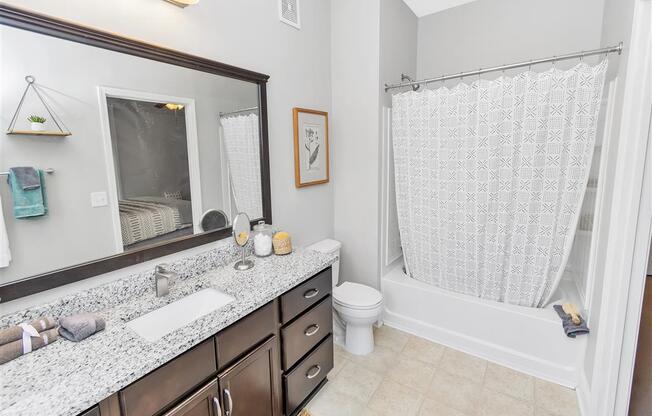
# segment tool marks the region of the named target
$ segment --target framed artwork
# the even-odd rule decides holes
[[[329,183],[329,152],[328,129],[328,113],[320,111],[301,108],[293,108],[294,135],[295,182],[297,188],[325,183]]]

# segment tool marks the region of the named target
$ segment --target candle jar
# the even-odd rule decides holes
[[[274,232],[271,225],[267,224],[263,221],[259,221],[259,223],[253,227],[253,236],[254,254],[259,257],[265,257],[271,255],[273,250],[273,245],[272,241]]]

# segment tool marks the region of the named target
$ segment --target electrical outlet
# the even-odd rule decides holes
[[[101,207],[106,206],[108,205],[108,201],[107,192],[105,191],[98,191],[100,192],[95,192],[91,193],[91,206],[95,208],[96,207]]]

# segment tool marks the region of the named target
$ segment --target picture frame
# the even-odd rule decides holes
[[[330,179],[330,169],[328,123],[328,112],[302,108],[293,108],[294,146],[295,178],[295,186],[298,188],[328,183]]]

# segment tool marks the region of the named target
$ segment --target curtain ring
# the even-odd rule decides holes
[[[579,52],[581,53],[579,58],[581,63],[582,61],[583,63],[584,55],[584,51]]]
[[[31,75],[26,75],[24,79],[28,84],[32,84],[35,83],[35,77],[34,77]]]
[[[529,63],[528,67],[528,71],[530,71],[531,73],[532,67],[532,60],[530,60]]]

